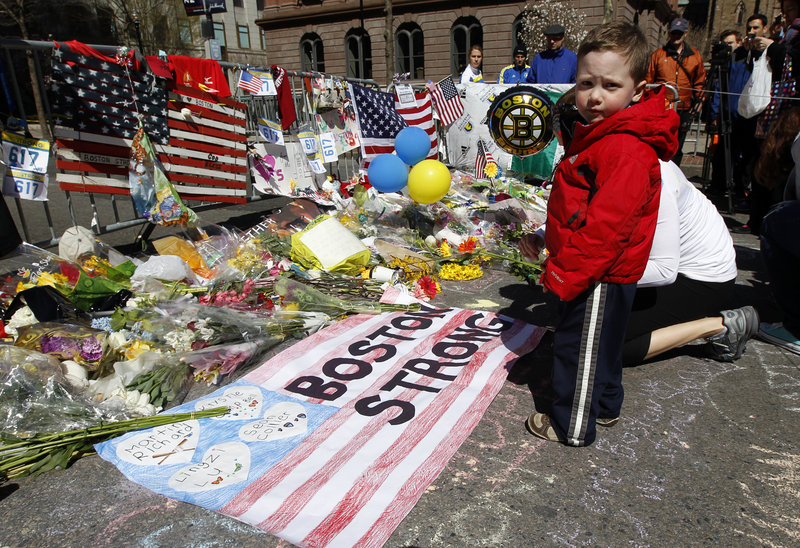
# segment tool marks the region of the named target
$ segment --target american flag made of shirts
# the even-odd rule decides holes
[[[181,86],[169,91],[158,86],[153,75],[128,69],[113,62],[89,57],[58,47],[52,56],[53,74],[49,92],[55,123],[57,180],[61,189],[67,191],[129,195],[128,167],[131,147],[140,117],[170,180],[183,199],[237,203],[246,203],[247,184],[245,104]]]
[[[369,164],[376,155],[394,152],[394,143],[397,133],[408,125],[395,108],[394,94],[378,91],[354,84],[349,84],[350,95],[353,101],[356,120],[361,145],[362,161],[362,170],[366,171]]]
[[[428,86],[435,102],[436,110],[443,125],[450,125],[464,113],[464,106],[453,81],[452,77],[448,76],[439,82]]]
[[[426,92],[415,93],[416,106],[403,106],[395,96],[395,107],[397,111],[409,126],[415,126],[425,131],[429,136],[431,143],[431,148],[425,159],[438,159],[438,139],[435,122],[433,118],[432,106],[432,102],[430,94]]]
[[[485,177],[484,170],[489,163],[495,163],[495,161],[491,154],[487,149],[485,144],[482,139],[478,139],[477,151],[475,163],[475,173],[478,178],[482,178]]]
[[[262,80],[251,73],[247,70],[242,70],[239,77],[238,83],[238,87],[253,94],[259,94],[264,83]]]

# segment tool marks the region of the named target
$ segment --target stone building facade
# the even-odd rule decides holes
[[[710,41],[718,40],[720,32],[728,29],[737,30],[744,34],[746,21],[749,16],[756,13],[766,15],[771,23],[780,13],[780,0],[716,0],[711,3],[705,20],[700,21],[690,20],[694,23],[705,28]]]
[[[385,0],[265,0],[256,24],[264,31],[269,62],[293,70],[312,70],[338,75],[370,78],[385,85],[393,73],[411,72],[414,81],[438,80],[449,74],[456,75],[463,69],[469,44],[482,43],[484,53],[483,70],[486,80],[494,81],[502,67],[511,63],[516,30],[527,2],[498,0],[425,1],[421,0],[392,0],[392,37],[395,53],[394,65],[387,72],[385,26]],[[675,0],[572,0],[576,7],[585,13],[587,26],[592,27],[602,23],[605,18],[627,20],[639,24],[655,49],[664,34],[664,26],[678,8]]]

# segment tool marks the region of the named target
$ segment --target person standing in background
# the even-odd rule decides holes
[[[557,23],[547,27],[543,33],[546,39],[547,49],[536,55],[531,64],[530,70],[526,82],[531,83],[575,83],[575,78],[577,67],[577,58],[576,53],[563,47],[565,35],[565,28]]]
[[[460,83],[464,84],[472,82],[483,82],[483,78],[481,68],[483,54],[481,46],[476,44],[470,47],[468,58],[468,65],[463,72],[461,76]]]
[[[526,82],[531,67],[527,64],[527,51],[524,46],[518,45],[514,50],[513,55],[514,63],[501,69],[497,82],[499,84],[508,84]]]
[[[679,100],[675,108],[680,116],[681,122],[678,138],[679,147],[673,161],[679,165],[682,158],[682,148],[691,124],[692,117],[698,114],[702,106],[702,92],[705,84],[706,74],[701,55],[684,41],[688,30],[688,20],[681,18],[675,18],[670,25],[668,42],[652,54],[647,79],[647,84],[668,84],[677,88]]]

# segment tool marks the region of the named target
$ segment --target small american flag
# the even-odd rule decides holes
[[[464,113],[464,107],[452,78],[448,76],[436,84],[430,84],[429,88],[433,96],[438,114],[441,121],[444,125],[450,125]]]
[[[261,79],[255,76],[247,70],[242,70],[238,82],[238,87],[247,91],[253,94],[259,94],[264,83]]]
[[[478,178],[482,178],[485,176],[484,171],[486,167],[489,163],[495,163],[495,161],[491,154],[486,148],[486,146],[481,139],[479,139],[475,163],[475,173]]]
[[[416,106],[404,107],[400,104],[399,100],[395,97],[395,107],[397,111],[403,118],[409,126],[414,126],[424,130],[429,136],[431,143],[431,148],[426,158],[429,159],[437,159],[438,155],[438,139],[435,124],[433,118],[431,95],[425,91],[420,93],[415,93]]]
[[[396,111],[393,94],[373,90],[354,84],[350,84],[350,92],[355,108],[355,113],[361,145],[362,159],[362,170],[365,170],[373,158],[380,154],[394,152],[394,143],[397,133],[408,125],[401,115]]]

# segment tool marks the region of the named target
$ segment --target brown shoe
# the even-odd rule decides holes
[[[596,425],[609,428],[614,426],[620,421],[620,417],[609,418],[605,417],[598,417],[596,420]]]
[[[540,438],[550,441],[562,441],[558,436],[551,424],[549,416],[543,413],[532,413],[526,422],[526,429],[532,434]]]

